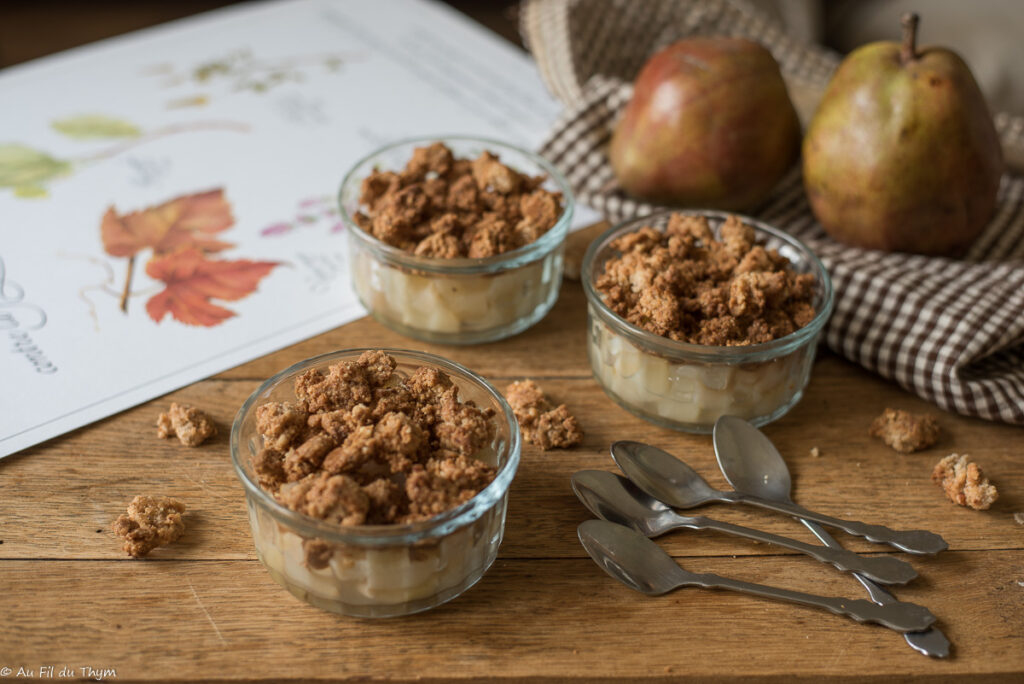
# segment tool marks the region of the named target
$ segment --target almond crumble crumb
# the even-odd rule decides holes
[[[934,483],[939,484],[952,502],[978,510],[986,510],[998,499],[998,493],[995,486],[991,485],[977,464],[968,460],[968,455],[950,454],[937,463],[931,476]]]
[[[939,425],[931,415],[914,414],[901,410],[886,408],[883,413],[874,420],[869,431],[870,436],[880,438],[899,453],[909,453],[927,448],[935,444],[939,431]]]
[[[206,413],[199,409],[189,405],[172,403],[168,412],[159,414],[157,421],[157,435],[161,438],[168,438],[176,436],[183,445],[190,447],[196,447],[217,433],[216,426]]]
[[[720,240],[716,240],[706,217],[673,213],[663,233],[649,226],[619,237],[610,245],[621,254],[605,261],[604,272],[595,279],[595,286],[608,307],[625,320],[652,333],[674,340],[700,345],[739,346],[763,343],[789,335],[814,320],[814,275],[795,273],[789,261],[776,250],[757,244],[754,229],[732,214],[719,228]]]
[[[269,402],[257,408],[257,429],[264,438],[264,447],[251,459],[259,484],[286,507],[309,516],[344,526],[368,524],[402,524],[427,519],[468,501],[492,481],[497,469],[474,457],[492,441],[495,431],[492,411],[459,399],[459,388],[443,371],[423,366],[407,377],[396,371],[397,361],[382,351],[366,351],[356,360],[304,372],[295,382],[296,403]],[[307,562],[316,564],[321,548],[307,547]]]
[[[819,448],[816,446],[810,449],[810,455],[814,458],[819,458],[820,456],[820,452]]]
[[[415,150],[402,172],[374,171],[362,181],[359,211],[353,218],[361,229],[387,244],[420,256],[438,258],[484,258],[504,253],[536,241],[556,224],[562,213],[562,194],[542,189],[545,176],[530,177],[502,164],[497,156],[487,151],[474,160],[455,158],[449,148],[439,142]]]
[[[532,380],[512,382],[506,389],[505,395],[518,421],[525,440],[545,450],[552,448],[566,448],[579,444],[584,436],[575,417],[570,414],[565,404],[555,407],[547,398],[539,386]]]
[[[1016,522],[1021,525],[1024,525],[1024,512],[1018,512],[1014,513],[1013,517]]]
[[[134,557],[144,556],[156,547],[174,542],[183,534],[185,527],[182,515],[185,511],[185,505],[171,498],[136,496],[128,505],[126,514],[121,514],[113,523],[112,530],[118,536],[124,539],[124,551]]]

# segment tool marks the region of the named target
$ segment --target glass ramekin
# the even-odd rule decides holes
[[[384,147],[361,160],[345,176],[339,194],[340,213],[349,235],[351,277],[359,300],[379,322],[404,335],[424,341],[449,344],[474,344],[504,339],[530,328],[547,314],[557,300],[562,278],[564,241],[574,209],[573,195],[567,181],[549,162],[530,152],[498,141],[460,136],[444,136],[407,140]],[[480,259],[420,257],[389,245],[362,230],[352,218],[359,208],[360,187],[364,178],[377,169],[400,171],[412,156],[414,149],[438,142],[446,144],[457,158],[474,158],[487,150],[499,156],[501,163],[530,176],[547,175],[544,188],[562,193],[563,212],[556,224],[535,242],[503,254]]]
[[[731,213],[715,211],[667,211],[628,221],[611,228],[590,245],[583,262],[583,280],[588,306],[588,354],[595,379],[617,404],[652,423],[686,432],[710,433],[718,416],[734,414],[760,426],[782,417],[801,399],[809,378],[819,337],[833,309],[833,288],[827,272],[817,257],[803,243],[785,233],[749,217],[736,215],[755,231],[757,241],[787,257],[796,273],[813,273],[815,281],[814,307],[817,313],[809,324],[782,338],[770,342],[745,346],[712,346],[682,343],[652,333],[629,323],[608,308],[594,284],[609,258],[618,254],[610,245],[615,239],[649,225],[663,232],[672,213],[706,217],[717,240],[720,227]]]
[[[293,381],[308,369],[325,369],[333,363],[356,360],[367,349],[351,349],[321,355],[297,363],[267,380],[246,400],[235,419],[231,434],[231,454],[234,468],[245,489],[252,534],[258,556],[276,582],[307,603],[327,611],[361,617],[389,617],[421,612],[453,599],[477,582],[495,560],[503,535],[509,488],[520,462],[520,434],[514,415],[501,394],[481,377],[458,364],[427,353],[390,349],[382,350],[397,360],[396,373],[409,375],[421,365],[442,369],[458,387],[461,401],[473,400],[481,409],[493,408],[496,431],[492,443],[475,456],[498,468],[495,479],[468,502],[430,519],[410,524],[341,527],[293,511],[279,503],[259,485],[251,461],[264,442],[256,427],[256,407],[268,401],[295,401]]]

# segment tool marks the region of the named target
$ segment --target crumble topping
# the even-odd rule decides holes
[[[156,547],[174,542],[184,533],[185,527],[182,515],[185,511],[185,505],[176,500],[166,497],[135,496],[128,506],[126,514],[121,514],[113,523],[112,530],[118,536],[124,539],[124,551],[134,557],[145,556]]]
[[[986,510],[998,499],[998,493],[995,486],[990,484],[977,464],[969,460],[968,455],[950,454],[936,464],[931,479],[943,488],[946,495],[952,502],[978,510]]]
[[[821,454],[820,451],[819,447],[815,446],[810,449],[809,453],[810,453],[811,457],[815,458],[819,458]]]
[[[493,480],[497,469],[473,457],[494,437],[493,411],[459,399],[458,388],[443,371],[422,366],[405,379],[395,372],[396,360],[381,351],[366,351],[356,360],[334,364],[325,371],[315,369],[305,372],[294,381],[296,403],[268,402],[257,408],[257,429],[264,438],[264,448],[252,458],[259,484],[288,508],[319,519],[345,525],[407,523],[427,519],[469,500]]]
[[[737,346],[762,343],[781,338],[810,323],[814,316],[814,275],[794,273],[789,261],[775,250],[757,244],[754,230],[732,214],[720,227],[721,240],[715,239],[706,217],[672,214],[664,233],[648,226],[618,238],[610,245],[621,254],[608,260],[594,285],[610,309],[625,320],[652,333],[678,341],[704,345]]]
[[[1024,512],[1017,512],[1013,514],[1014,521],[1020,525],[1024,525]]]
[[[455,158],[449,148],[440,142],[416,149],[402,172],[375,171],[362,181],[360,200],[361,210],[353,217],[361,229],[387,244],[424,257],[445,258],[482,258],[504,253],[535,241],[554,226],[562,212],[562,194],[543,189],[544,176],[533,177],[521,174],[500,162],[499,157],[487,151],[474,160]]]
[[[935,444],[939,431],[939,427],[934,417],[928,415],[912,414],[902,410],[886,408],[883,413],[874,420],[869,431],[870,436],[880,438],[897,452],[904,453],[909,453],[927,448]]]
[[[528,442],[537,445],[543,450],[554,448],[567,448],[578,444],[584,436],[575,417],[570,414],[565,404],[555,407],[544,394],[541,388],[532,380],[512,382],[506,389],[505,395],[518,421],[524,437]]]
[[[157,435],[161,438],[168,438],[176,436],[183,445],[190,447],[196,447],[217,433],[216,426],[206,413],[199,409],[189,405],[172,403],[168,412],[159,414],[157,421]]]

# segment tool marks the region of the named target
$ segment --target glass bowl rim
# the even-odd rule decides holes
[[[802,241],[758,219],[734,212],[714,210],[669,209],[622,221],[609,228],[591,242],[584,256],[581,275],[588,303],[596,309],[602,319],[619,327],[619,331],[633,338],[642,345],[670,358],[680,358],[719,363],[747,363],[769,360],[791,351],[814,339],[824,326],[832,312],[834,305],[834,291],[829,273],[817,255]],[[786,336],[767,342],[741,346],[720,346],[702,345],[673,340],[653,333],[628,322],[609,308],[595,288],[593,283],[594,265],[598,252],[615,238],[674,214],[706,217],[723,221],[732,215],[758,231],[780,240],[796,250],[806,258],[816,276],[820,275],[823,285],[824,304],[808,324]]]
[[[411,269],[428,272],[465,275],[487,273],[516,267],[540,259],[564,241],[575,210],[575,197],[567,180],[555,166],[539,154],[513,144],[489,138],[465,135],[409,136],[378,148],[360,158],[344,175],[337,196],[339,212],[349,234],[387,260]],[[378,156],[403,147],[428,145],[437,142],[481,143],[489,151],[494,147],[522,155],[541,168],[558,187],[563,199],[563,208],[558,220],[547,232],[534,242],[498,255],[473,259],[465,257],[454,258],[424,257],[415,255],[381,241],[358,226],[344,205],[343,196],[345,190],[357,181],[361,183],[365,175],[363,167]]]
[[[500,502],[507,493],[518,469],[521,455],[521,436],[519,426],[510,406],[498,390],[481,376],[458,363],[427,352],[395,348],[368,347],[343,349],[318,355],[296,362],[265,380],[246,400],[237,413],[231,428],[230,449],[233,467],[246,492],[247,499],[254,499],[275,518],[306,535],[334,543],[362,546],[395,546],[443,536],[476,520]],[[264,392],[306,370],[331,361],[353,360],[365,351],[381,351],[390,355],[402,355],[461,376],[497,400],[509,430],[509,441],[506,447],[508,458],[501,466],[492,482],[466,502],[428,519],[407,524],[341,526],[323,521],[292,510],[281,504],[248,475],[241,462],[241,425],[245,418],[256,408],[255,404]]]

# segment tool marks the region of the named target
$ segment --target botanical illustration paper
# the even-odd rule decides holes
[[[446,7],[424,0],[294,0],[234,7],[88,46],[0,72],[0,375],[0,457],[363,315],[348,281],[346,236],[333,200],[345,171],[371,150],[397,139],[455,133],[484,136],[535,148],[558,111],[525,54]]]

